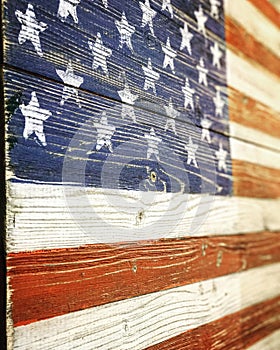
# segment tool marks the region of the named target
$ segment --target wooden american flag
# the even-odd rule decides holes
[[[280,349],[280,313],[279,170],[280,166],[279,117],[279,55],[279,13],[265,0],[163,0],[127,1],[107,0],[52,0],[47,3],[37,0],[6,0],[3,5],[4,43],[4,63],[3,67],[6,114],[7,196],[7,336],[9,349],[102,349],[107,350],[174,349]]]

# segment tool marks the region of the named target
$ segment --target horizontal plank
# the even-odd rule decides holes
[[[193,283],[228,274],[233,273],[268,264],[280,262],[280,248],[279,233],[262,233],[242,235],[229,237],[225,236],[208,238],[191,238],[183,240],[176,240],[145,242],[140,242],[124,247],[100,245],[79,248],[50,250],[9,254],[7,260],[9,284],[13,292],[11,301],[13,310],[12,315],[14,326],[21,325],[79,310],[141,295]]]
[[[158,192],[152,197],[146,196],[145,192],[83,188],[72,186],[14,183],[10,183],[8,187],[9,193],[7,224],[7,251],[13,252],[82,246],[87,244],[104,243],[196,236],[235,234],[268,230],[280,230],[279,213],[280,201],[237,197],[229,197],[205,195],[171,194]],[[32,233],[32,240],[28,239]]]
[[[249,350],[278,350],[280,345],[280,330],[276,330],[276,331],[272,333],[273,334],[267,336],[263,339],[256,343],[250,347],[249,346]]]
[[[259,0],[248,0],[256,7],[267,17],[277,26],[280,27],[280,17],[279,12],[275,6],[273,6],[272,2]]]
[[[64,349],[66,345],[70,349],[91,349],[95,348],[108,350],[129,349],[139,350],[161,342],[187,331],[198,327],[253,305],[279,296],[280,280],[279,281],[280,263],[258,268],[189,285],[104,305],[51,318],[26,325],[15,327],[14,332],[14,348],[22,350],[41,350],[53,348]]]
[[[280,77],[279,59],[279,55],[278,55],[265,46],[267,42],[260,42],[255,32],[253,35],[248,33],[243,27],[244,23],[239,23],[233,20],[231,17],[227,16],[226,19],[226,31],[227,45],[236,53],[242,56],[243,55],[251,60],[256,62],[262,65],[262,69],[267,69],[272,73]],[[275,48],[277,48],[277,43],[275,43]]]
[[[259,7],[255,7],[252,1],[246,0],[235,0],[237,1],[225,0],[225,13],[234,20],[242,26],[251,35],[266,46],[275,54],[279,57],[280,55],[279,49],[280,41],[280,30],[279,26],[275,25],[270,19],[266,17],[265,13],[261,13],[264,11],[262,10],[269,6],[264,3],[268,2],[263,0]]]
[[[236,196],[240,196],[260,198],[280,198],[280,171],[277,169],[269,168],[251,163],[245,162],[241,160],[236,160],[234,159],[232,163],[234,180],[234,193]]]
[[[280,309],[280,297],[251,306],[240,311],[224,317],[220,319],[184,333],[160,343],[145,349],[146,350],[176,350],[187,349],[191,350],[197,348],[204,350],[211,349],[216,350],[227,349],[274,350],[278,349],[280,342],[276,338],[274,331],[280,327],[280,320],[278,316]],[[274,343],[276,347],[270,347]],[[268,347],[264,346],[269,343]]]
[[[229,88],[229,99],[230,121],[241,125],[247,127],[258,130],[267,135],[261,135],[261,137],[257,137],[259,143],[263,141],[258,139],[266,138],[270,135],[276,138],[280,138],[280,121],[279,112],[275,111],[269,106],[263,104],[254,98],[249,96],[233,88]],[[250,135],[247,135],[245,139],[242,130],[237,130],[238,136],[234,129],[230,128],[231,136],[235,137],[237,136],[250,142],[257,143],[255,139],[252,141],[251,131],[250,129]],[[272,146],[274,143],[272,141]]]

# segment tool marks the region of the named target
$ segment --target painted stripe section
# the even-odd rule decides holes
[[[280,169],[280,153],[252,144],[234,138],[230,138],[231,152],[232,159],[242,160],[242,161],[274,169]]]
[[[251,163],[246,162],[237,160],[233,160],[232,164],[232,168],[234,179],[234,193],[236,196],[240,196],[260,198],[276,198],[280,197],[280,171]]]
[[[268,106],[263,104],[255,99],[233,88],[229,88],[228,91],[229,103],[230,121],[240,125],[240,129],[243,126],[259,130],[263,133],[267,134],[276,138],[280,138],[280,117],[279,113],[272,109]],[[246,141],[247,137],[250,142],[251,134],[244,135]],[[234,137],[234,128],[232,131]]]
[[[278,10],[268,1],[258,0],[249,0],[254,6],[259,8],[261,12],[279,27],[280,27],[280,14]]]
[[[249,350],[279,350],[280,346],[280,330],[273,332],[272,334],[266,337],[249,348]]]
[[[256,129],[252,128],[239,124],[235,122],[230,122],[230,133],[231,137],[236,138],[242,140],[247,140],[247,142],[258,145],[259,146],[270,149],[274,151],[280,152],[280,138],[276,138],[276,137],[268,135],[268,134]],[[280,129],[280,124],[279,127]]]
[[[247,0],[225,0],[225,12],[227,16],[229,16],[239,24],[244,27],[247,32],[256,38],[262,43],[263,43],[273,52],[280,58],[280,31],[278,27],[272,22],[251,3]],[[261,5],[260,8],[264,8]]]
[[[227,45],[232,49],[238,53],[243,54],[253,61],[258,63],[262,65],[264,69],[266,69],[278,76],[280,76],[279,54],[278,56],[264,45],[266,45],[266,43],[263,44],[258,41],[258,37],[256,37],[248,33],[243,27],[243,23],[241,24],[236,22],[231,18],[227,16],[225,20],[226,20],[226,35]]]
[[[137,191],[129,191],[99,189],[93,188],[67,187],[68,195],[75,199],[75,204],[66,201],[64,186],[10,183],[9,188],[10,195],[7,222],[7,232],[8,252],[14,252],[74,247],[98,243],[109,243],[125,241],[133,241],[132,230],[137,234],[139,214],[139,202],[141,205],[141,193]],[[175,201],[171,194],[158,193],[151,204],[144,207],[142,220],[139,228],[146,230],[146,235],[142,234],[142,240],[195,236],[228,235],[269,230],[280,231],[280,220],[279,216],[280,200],[270,200],[234,197],[178,194]],[[119,226],[124,234],[121,238],[119,232]]]
[[[280,311],[280,297],[279,297],[254,305],[218,320],[184,333],[148,348],[145,350],[157,350],[206,349],[216,350],[237,349],[248,349],[272,350],[272,347],[265,347],[262,340],[251,347],[249,346],[280,327],[280,318],[278,314]],[[279,349],[280,339],[273,339],[265,343],[271,345],[273,340],[279,346],[274,350]],[[261,343],[263,347],[256,346]]]
[[[254,65],[248,61],[240,57],[231,51],[227,49],[228,77],[228,84],[232,87],[242,92],[266,105],[275,110],[280,112],[280,103],[279,96],[280,80],[276,76],[269,73],[263,70],[262,66]]]
[[[177,335],[228,315],[250,306],[278,296],[280,288],[280,263],[249,270],[244,272],[216,278],[186,286],[158,292],[97,307],[75,312],[15,328],[14,337],[14,349],[38,350],[61,349],[81,349],[85,350],[100,349],[128,350],[132,349],[139,350],[166,340]]]
[[[124,247],[98,245],[90,247],[67,249],[39,251],[26,253],[10,254],[7,262],[10,285],[13,291],[12,301],[13,307],[13,321],[16,326],[103,304],[188,284],[280,261],[280,242],[278,233],[263,233],[233,236],[179,240],[147,242],[139,242],[135,245]]]

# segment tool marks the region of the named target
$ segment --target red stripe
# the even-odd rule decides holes
[[[277,26],[280,27],[280,14],[278,10],[267,0],[249,0],[252,4],[260,10],[260,12],[261,12]]]
[[[274,111],[268,106],[264,105],[258,101],[232,88],[228,88],[230,120],[236,122],[245,126],[257,129],[270,135],[276,137],[280,137],[280,125],[279,112]]]
[[[256,38],[250,34],[239,24],[229,17],[227,17],[225,22],[226,26],[226,39],[227,45],[240,55],[240,53],[245,55],[250,59],[262,65],[266,69],[278,76],[280,76],[280,71],[279,58]]]
[[[263,233],[243,235],[206,238],[192,238],[180,240],[168,240],[132,245],[125,248],[100,245],[88,246],[81,248],[65,249],[8,254],[8,273],[13,291],[12,299],[14,324],[17,326],[87,308],[178,286],[189,284],[267,264],[280,261],[280,242],[278,233]]]
[[[255,164],[246,162],[239,160],[232,160],[232,170],[234,178],[234,193],[236,196],[240,196],[260,198],[276,198],[280,197],[280,170],[274,169],[269,168]]]
[[[189,331],[167,340],[161,343],[147,348],[146,350],[185,350],[189,349],[212,350],[221,350],[236,349],[244,350],[280,328],[280,295],[279,297],[257,304],[225,317],[218,320]]]

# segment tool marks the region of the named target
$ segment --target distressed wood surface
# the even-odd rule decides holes
[[[207,280],[189,285],[158,292],[118,302],[108,304],[51,318],[15,328],[15,348],[43,350],[52,348],[65,349],[66,343],[69,348],[86,349],[98,348],[103,349],[142,349],[161,342],[187,331],[234,313],[240,310],[279,296],[280,281],[279,276],[280,267],[279,263],[269,265],[239,273]],[[47,345],[45,337],[47,333],[48,339]]]
[[[279,343],[279,338],[277,339],[278,334],[274,335],[275,330],[279,329],[280,321],[277,315],[280,310],[280,297],[275,298],[246,308],[240,311],[224,317],[221,319],[207,324],[155,345],[145,349],[148,350],[173,350],[190,349],[198,348],[203,350],[210,349],[246,349],[255,350],[259,349],[263,350],[265,349],[274,350],[278,349]],[[270,337],[271,333],[275,337],[268,339],[263,337]],[[264,346],[267,342],[267,347]],[[273,341],[275,345],[273,346]]]
[[[263,339],[253,345],[248,349],[252,350],[277,350],[279,346],[280,332],[278,329],[271,334],[267,336]]]
[[[137,245],[117,246],[113,247],[104,245],[88,246],[80,248],[49,250],[30,253],[10,253],[8,259],[8,274],[11,287],[13,291],[13,315],[14,325],[17,326],[91,307],[137,296],[193,283],[273,263],[280,262],[280,250],[279,233],[264,232],[239,236],[222,236],[215,238],[193,238],[182,240],[175,240],[148,242],[141,242]],[[68,292],[64,293],[66,284]]]

